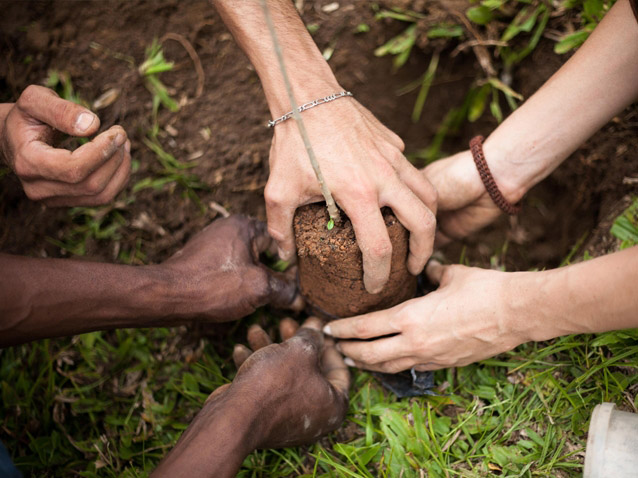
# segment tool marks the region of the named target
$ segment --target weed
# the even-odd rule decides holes
[[[573,12],[580,22],[581,28],[575,32],[558,36],[554,50],[560,54],[573,50],[583,42],[613,4],[615,0],[566,0],[561,5],[525,0],[481,0],[479,4],[468,8],[463,19],[450,13],[447,20],[432,22],[423,13],[399,9],[383,10],[376,13],[376,19],[388,18],[408,24],[404,31],[375,50],[375,56],[392,55],[394,68],[398,69],[406,63],[416,44],[427,44],[432,52],[429,66],[421,78],[399,92],[403,95],[419,87],[412,114],[412,120],[417,122],[421,117],[431,85],[436,75],[440,54],[445,50],[454,55],[472,46],[483,72],[470,87],[462,104],[452,109],[444,119],[429,147],[409,155],[410,159],[422,166],[445,155],[441,150],[444,139],[451,134],[455,134],[465,121],[474,122],[481,118],[486,110],[500,123],[505,117],[501,104],[502,98],[512,112],[524,98],[511,87],[513,69],[535,50],[546,31],[550,18],[558,18]]]
[[[173,70],[174,62],[167,62],[164,57],[161,45],[154,39],[152,43],[146,50],[146,55],[145,60],[138,68],[138,72],[145,80],[145,84],[147,88],[153,96],[153,114],[154,124],[157,124],[157,115],[160,103],[172,112],[178,112],[179,106],[170,95],[168,90],[158,77],[160,73]]]

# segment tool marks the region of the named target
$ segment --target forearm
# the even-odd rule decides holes
[[[485,155],[496,180],[506,197],[514,202],[518,201],[527,190],[547,176],[588,138],[625,107],[638,97],[638,25],[627,0],[619,0],[576,54],[536,93],[500,125],[487,139],[484,146]]]
[[[268,0],[268,4],[296,99],[299,103],[332,94],[341,89],[329,66],[322,56],[296,11],[291,0]],[[260,0],[211,0],[216,7],[226,25],[255,68],[260,78],[271,113],[275,117],[280,116],[291,109],[270,34],[266,23]]]
[[[0,348],[38,339],[71,335],[97,330],[170,324],[178,319],[178,304],[180,299],[172,277],[158,266],[139,267],[57,259],[40,259],[0,254]]]
[[[635,288],[638,283],[638,247],[633,247],[622,251],[570,266],[548,271],[516,273],[515,280],[511,281],[508,295],[511,309],[509,315],[515,326],[527,331],[527,340],[545,340],[559,336],[576,333],[594,333],[638,327],[638,295]]]
[[[169,477],[174,478],[230,478],[235,477],[245,457],[255,449],[253,439],[261,430],[254,425],[259,411],[256,406],[249,404],[249,396],[235,396],[224,392],[222,395],[207,402],[177,443],[152,474],[151,478]]]

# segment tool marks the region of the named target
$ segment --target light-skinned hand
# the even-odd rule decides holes
[[[403,155],[404,144],[400,138],[382,124],[365,108],[352,98],[345,98],[305,111],[303,119],[325,179],[337,203],[351,220],[363,258],[364,282],[367,292],[379,293],[389,278],[392,246],[379,208],[389,206],[402,224],[410,231],[408,269],[414,275],[420,273],[432,252],[436,219],[436,192],[426,178]],[[299,206],[324,200],[294,120],[289,120],[276,126],[270,154],[270,175],[265,192],[269,230],[270,234],[278,243],[282,258],[291,258],[295,251],[292,222],[295,211]]]
[[[515,312],[516,302],[510,289],[512,276],[516,274],[457,265],[445,266],[431,260],[426,269],[426,273],[431,281],[439,284],[439,288],[423,297],[410,300],[390,309],[341,320],[332,321],[324,328],[324,332],[339,340],[337,347],[346,357],[346,363],[360,368],[389,373],[394,373],[414,367],[421,371],[466,365],[510,350],[528,340],[534,327],[530,321],[518,320]],[[370,341],[352,340],[348,339],[375,339]]]
[[[497,219],[502,213],[488,194],[481,180],[470,151],[465,151],[450,157],[435,161],[421,171],[438,192],[438,211],[437,215],[438,227],[436,235],[436,246],[442,246],[453,240],[461,239],[479,230]],[[505,198],[514,203],[521,198],[517,190],[510,186],[505,175],[499,174],[498,179],[499,187]],[[491,165],[496,166],[493,161]]]

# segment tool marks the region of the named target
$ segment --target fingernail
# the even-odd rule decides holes
[[[351,358],[347,357],[344,358],[344,362],[347,366],[351,367],[355,367],[355,363],[354,362]]]
[[[130,141],[127,141],[125,144],[125,151],[128,153],[130,153],[131,147]]]
[[[329,325],[325,325],[323,329],[324,334],[328,335],[332,335],[332,333]]]
[[[114,138],[114,144],[118,147],[119,147],[124,143],[125,139],[124,135],[122,133],[118,133]]]
[[[79,132],[83,132],[89,129],[95,120],[95,115],[88,113],[81,113],[76,120],[75,127]]]

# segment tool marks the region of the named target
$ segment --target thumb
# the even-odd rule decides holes
[[[27,115],[64,133],[74,136],[89,136],[96,132],[101,124],[99,118],[89,110],[79,105],[61,98],[51,89],[35,85],[29,85],[22,94],[15,105]]]
[[[288,309],[295,305],[298,297],[298,293],[296,279],[286,276],[285,274],[269,270],[269,287],[270,295],[268,298],[269,303],[278,308]]]

